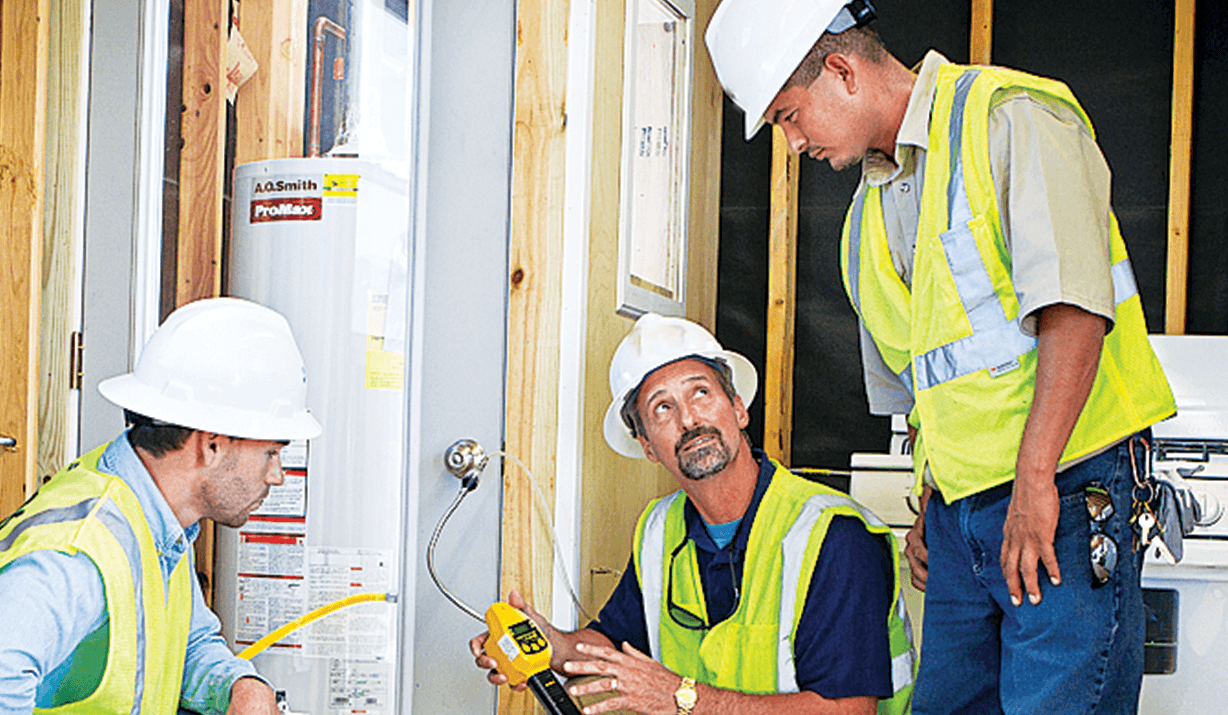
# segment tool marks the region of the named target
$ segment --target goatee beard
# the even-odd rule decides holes
[[[675,450],[680,472],[690,480],[698,481],[723,471],[733,459],[733,453],[718,430],[711,426],[701,426],[685,431],[676,442]],[[694,439],[708,435],[712,435],[715,439],[707,445],[688,452],[684,455],[683,447]]]

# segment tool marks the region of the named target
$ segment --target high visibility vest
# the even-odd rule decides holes
[[[171,574],[169,589],[164,583],[157,549],[136,495],[120,478],[97,471],[97,464],[106,444],[74,461],[38,491],[34,497],[0,526],[0,569],[22,555],[41,550],[54,550],[70,555],[84,553],[92,559],[103,579],[110,627],[105,652],[95,642],[96,652],[75,651],[73,671],[55,694],[55,706],[34,712],[133,715],[173,715],[178,709],[192,606],[190,559],[183,558]],[[102,667],[105,662],[100,681],[89,666]],[[79,667],[83,678],[73,678]]]
[[[757,694],[798,692],[792,647],[819,553],[831,521],[836,515],[858,518],[870,532],[888,540],[892,555],[894,579],[892,607],[881,616],[890,639],[894,696],[879,701],[878,713],[909,713],[916,661],[911,629],[899,582],[898,549],[887,525],[841,492],[801,478],[773,461],[775,472],[755,514],[744,557],[740,601],[733,615],[706,631],[685,629],[669,615],[665,590],[673,560],[673,602],[706,619],[705,600],[693,543],[689,544],[672,560],[668,554],[686,539],[685,500],[679,491],[650,503],[637,522],[633,561],[641,588],[651,655],[676,673],[716,687]]]
[[[1018,88],[1071,107],[1091,132],[1091,123],[1069,89],[1062,83],[1006,69],[948,64],[939,68],[930,122],[911,288],[905,284],[892,266],[882,208],[882,188],[863,184],[849,210],[843,232],[841,260],[846,292],[887,366],[898,375],[916,400],[908,421],[919,430],[913,457],[918,484],[927,465],[946,500],[955,500],[1012,480],[1034,390],[1038,341],[1020,331],[1019,303],[1011,278],[1011,257],[1004,240],[989,159],[989,119],[995,91]],[[1098,372],[1086,403],[1060,459],[1064,463],[1087,456],[1176,413],[1174,398],[1150,345],[1134,275],[1116,217],[1109,212],[1110,260],[1115,300],[1115,327],[1104,339]]]

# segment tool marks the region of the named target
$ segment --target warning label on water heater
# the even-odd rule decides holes
[[[250,209],[250,223],[256,223],[278,221],[317,221],[322,219],[322,199],[318,197],[287,197],[270,199],[252,199]]]

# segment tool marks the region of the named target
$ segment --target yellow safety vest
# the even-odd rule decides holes
[[[109,620],[108,642],[93,653],[75,652],[74,672],[79,658],[87,662],[81,668],[85,683],[70,674],[55,695],[56,706],[34,712],[100,715],[173,715],[178,709],[192,606],[190,559],[183,558],[171,574],[169,588],[164,584],[156,546],[136,495],[120,478],[97,471],[97,464],[106,444],[74,461],[37,492],[34,498],[0,526],[0,569],[22,555],[41,550],[54,550],[71,555],[83,553],[92,559],[103,579]],[[106,659],[100,682],[88,666],[101,668]]]
[[[650,503],[638,521],[634,545],[634,563],[641,588],[651,655],[674,672],[713,686],[751,694],[798,692],[793,657],[793,644],[818,556],[833,516],[850,516],[861,520],[869,531],[889,540],[895,576],[893,604],[883,623],[889,634],[892,659],[893,697],[879,700],[878,713],[909,713],[916,661],[909,619],[900,590],[898,552],[889,527],[845,494],[797,476],[773,461],[775,472],[755,514],[747,544],[742,579],[742,596],[734,614],[707,631],[690,630],[678,625],[668,613],[665,592],[671,563],[667,553],[686,539],[683,492],[679,491]],[[673,591],[675,602],[695,614],[707,615],[693,542],[680,552],[673,566]]]
[[[913,457],[918,486],[927,465],[946,500],[956,500],[1012,480],[1023,431],[1033,397],[1038,341],[1019,330],[1019,304],[1011,279],[1011,257],[1004,241],[989,160],[989,115],[997,91],[1017,88],[1069,105],[1092,132],[1090,121],[1068,88],[1062,83],[1006,69],[948,64],[939,68],[931,118],[911,288],[905,284],[892,266],[882,210],[881,187],[865,186],[856,194],[845,223],[840,254],[845,287],[854,307],[887,366],[898,375],[916,400],[908,421],[919,430]],[[1115,327],[1105,338],[1096,380],[1061,458],[1062,463],[1084,457],[1174,414],[1177,406],[1150,345],[1134,275],[1115,217],[1110,211],[1110,261],[1115,297]]]

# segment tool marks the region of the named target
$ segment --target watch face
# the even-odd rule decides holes
[[[681,708],[693,707],[697,700],[697,693],[693,683],[684,682],[675,693],[676,704]]]

